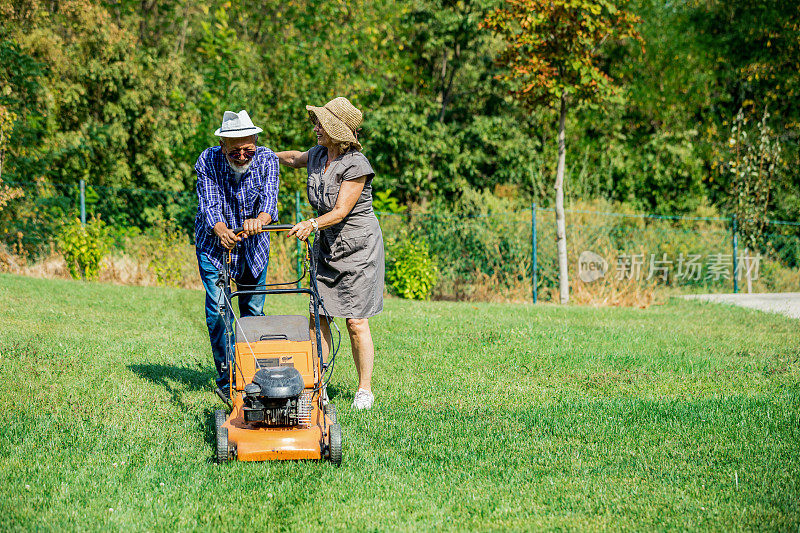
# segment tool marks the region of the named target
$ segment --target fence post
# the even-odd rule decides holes
[[[302,245],[299,239],[296,239],[296,270],[298,279],[297,288],[301,288],[301,283],[300,278],[302,275]],[[295,225],[301,221],[301,206],[300,191],[298,190],[295,194]]]
[[[86,220],[85,195],[85,180],[81,179],[80,182],[80,217],[81,223],[85,228]]]
[[[536,221],[536,204],[532,203],[531,207],[532,223],[531,221],[532,237],[532,299],[534,304],[536,304],[538,299],[537,288],[537,244]]]
[[[734,293],[738,293],[738,264],[737,255],[738,249],[737,226],[737,218],[736,214],[733,214],[732,219],[732,244],[733,254],[732,258],[733,264],[733,289]]]

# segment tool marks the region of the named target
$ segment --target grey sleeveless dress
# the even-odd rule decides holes
[[[335,205],[342,181],[355,179],[363,176],[367,177],[362,193],[350,213],[339,223],[334,226],[321,230],[312,250],[318,262],[317,280],[320,295],[329,316],[348,318],[369,318],[383,310],[384,274],[384,249],[381,229],[372,208],[371,182],[375,174],[368,160],[361,152],[352,150],[340,156],[330,164],[326,172],[327,149],[318,145],[309,150],[307,192],[310,204],[321,215],[330,212]]]

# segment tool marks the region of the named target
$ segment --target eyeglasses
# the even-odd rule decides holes
[[[236,159],[252,159],[255,155],[257,151],[253,148],[234,148],[225,152],[227,156]]]

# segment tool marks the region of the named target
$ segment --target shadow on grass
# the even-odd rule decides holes
[[[216,409],[206,409],[204,412],[204,417],[202,423],[202,427],[204,439],[213,451],[216,445],[216,428],[215,413]],[[209,462],[214,462],[214,458],[210,457]]]
[[[191,409],[183,402],[182,394],[188,390],[193,391],[211,391],[211,383],[213,383],[213,373],[191,368],[157,364],[130,364],[127,368],[143,379],[161,386],[169,393],[171,402],[185,411]],[[183,384],[183,386],[176,386],[176,384]]]
[[[336,385],[330,384],[327,387],[328,398],[332,401],[333,400],[340,395],[340,391],[338,387]]]

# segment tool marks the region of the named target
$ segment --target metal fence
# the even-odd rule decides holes
[[[800,222],[770,221],[756,250],[744,249],[737,243],[736,220],[723,217],[664,216],[585,209],[566,209],[567,256],[572,290],[577,299],[586,301],[645,290],[684,292],[735,292],[746,287],[757,292],[800,291]],[[413,239],[426,242],[437,265],[438,275],[432,296],[439,299],[505,301],[546,301],[555,298],[558,285],[558,265],[554,209],[532,206],[527,209],[500,212],[452,213],[378,213],[390,261],[393,247],[402,240]],[[11,201],[0,213],[0,238],[9,250],[29,254],[31,262],[54,249],[53,242],[63,221],[81,216],[97,216],[120,232],[132,227],[147,232],[157,220],[170,219],[191,240],[197,199],[193,192],[168,192],[134,188],[85,187],[81,195],[81,184],[6,183],[23,191],[25,196]],[[310,217],[313,211],[299,193],[279,195],[279,220],[285,224]],[[284,270],[300,269],[300,246],[275,246],[272,253],[284,255],[270,260],[272,264]]]
[[[739,246],[736,219],[722,217],[695,217],[650,215],[583,210],[567,210],[567,238],[571,277],[589,291],[592,286],[603,287],[647,286],[686,292],[738,292],[744,282],[752,291],[775,292],[800,289],[800,226],[797,222],[769,221],[756,250]],[[554,286],[557,268],[554,240],[555,216],[552,209],[540,209],[535,223],[543,228],[537,242],[541,276],[546,279],[540,286]]]
[[[681,292],[737,292],[749,279],[752,291],[770,292],[800,290],[800,223],[771,221],[758,250],[747,250],[738,246],[733,220],[722,217],[681,217],[566,209],[566,237],[569,278],[573,292],[581,291],[585,298],[648,289]],[[440,298],[492,300],[553,300],[558,286],[558,264],[555,214],[553,208],[538,208],[534,205],[528,210],[461,215],[381,215],[384,234],[394,235],[399,227],[414,237],[427,239],[435,256],[439,259],[440,279],[435,291]]]

